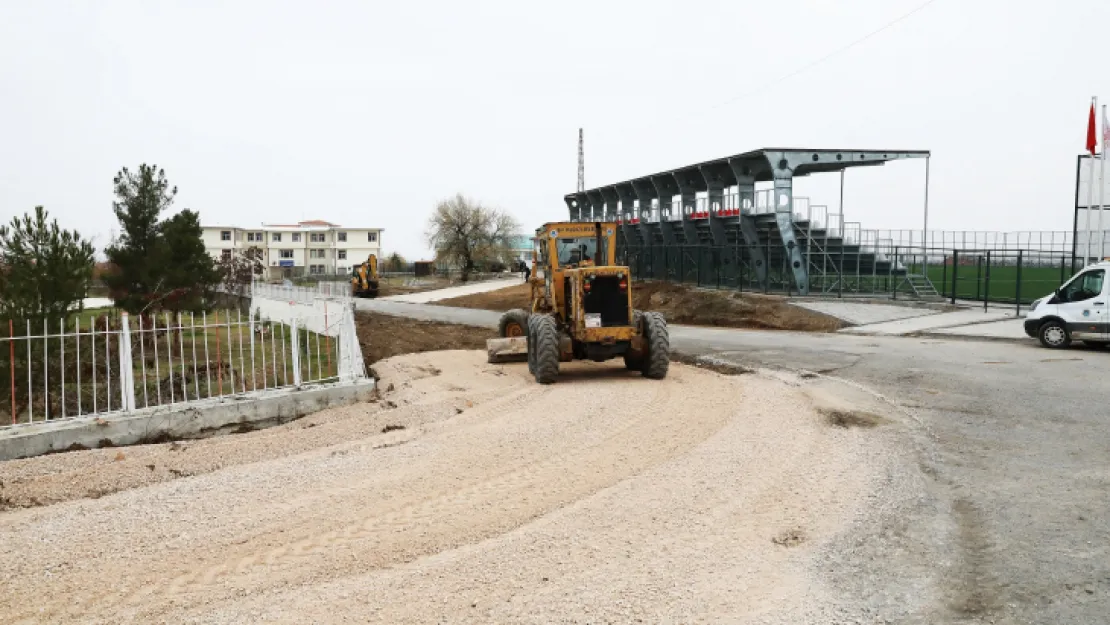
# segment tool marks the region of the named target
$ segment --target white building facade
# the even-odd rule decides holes
[[[290,224],[263,224],[257,227],[247,228],[225,225],[202,225],[204,244],[209,254],[218,261],[253,247],[261,248],[266,269],[263,278],[271,280],[308,276],[332,276],[348,274],[372,253],[381,258],[381,244],[382,228],[350,228],[324,221],[314,220]]]

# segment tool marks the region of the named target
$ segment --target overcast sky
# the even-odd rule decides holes
[[[119,167],[157,162],[180,189],[176,208],[198,209],[203,223],[255,224],[317,218],[352,226],[383,227],[385,250],[427,257],[422,231],[435,202],[458,191],[511,212],[528,228],[568,215],[561,196],[575,189],[577,128],[585,127],[587,187],[767,146],[933,150],[930,225],[946,229],[1065,230],[1071,227],[1076,154],[1083,149],[1090,96],[1102,95],[1110,105],[1110,63],[1105,53],[1110,11],[1108,0],[939,0],[860,44],[786,80],[779,80],[921,6],[925,0],[631,1],[510,2],[302,0],[23,2],[0,0],[0,215],[5,222],[41,203],[68,228],[78,228],[103,247],[113,226],[111,180]],[[847,173],[845,217],[868,228],[920,228],[924,166],[915,162]],[[836,204],[835,176],[799,185],[817,203]]]

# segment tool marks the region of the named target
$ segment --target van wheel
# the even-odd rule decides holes
[[[1041,344],[1046,347],[1055,349],[1068,347],[1071,342],[1071,337],[1063,323],[1055,320],[1050,320],[1041,325],[1038,334]]]

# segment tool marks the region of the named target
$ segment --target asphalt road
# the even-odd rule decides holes
[[[750,367],[823,373],[827,383],[849,383],[879,394],[911,418],[921,471],[936,498],[901,522],[866,532],[876,543],[873,560],[839,564],[835,571],[852,574],[844,583],[844,592],[882,594],[885,587],[929,568],[941,579],[943,602],[920,614],[920,622],[1013,623],[1106,623],[1110,611],[1110,412],[1107,405],[1110,352],[1087,350],[1049,351],[1029,342],[994,342],[732,330],[671,326],[672,349],[691,355],[705,355]],[[495,327],[497,312],[362,300],[359,308],[409,317]]]

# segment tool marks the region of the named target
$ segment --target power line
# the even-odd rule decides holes
[[[913,16],[936,2],[938,0],[928,0],[908,12],[886,23],[880,27],[853,41],[835,50],[788,73],[747,92],[738,95],[710,107],[678,115],[671,119],[681,119],[705,113],[753,96],[804,73],[836,56],[841,54],[861,44]],[[651,126],[657,125],[659,121],[647,123]]]
[[[710,108],[717,108],[754,95],[803,73],[822,63],[859,45],[925,9],[938,0],[927,0],[927,1],[906,13],[858,39],[815,60],[789,73],[759,87],[754,90],[734,97]]]

